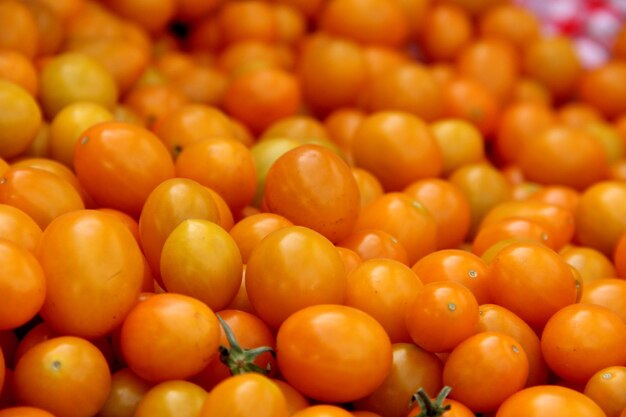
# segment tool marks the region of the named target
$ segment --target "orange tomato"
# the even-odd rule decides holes
[[[213,311],[202,302],[187,296],[169,293],[155,295],[136,305],[130,312],[124,321],[121,330],[121,349],[129,368],[140,377],[148,381],[155,382],[189,378],[200,372],[217,354],[219,343],[219,323]]]
[[[352,152],[356,165],[367,170],[376,176],[387,191],[397,191],[420,179],[438,176],[441,172],[443,163],[441,152],[426,123],[417,117],[408,113],[393,111],[375,113],[367,117],[361,124],[355,133],[352,146]]]
[[[105,403],[110,389],[111,379],[108,364],[99,349],[85,339],[69,336],[50,339],[37,345],[24,354],[16,366],[14,376],[15,392],[21,404],[41,408],[59,417],[86,417],[95,415]],[[75,398],[76,393],[80,395],[80,399]]]
[[[123,322],[125,317],[135,304],[143,283],[143,258],[137,242],[127,227],[111,215],[91,210],[78,210],[59,217],[46,228],[38,246],[37,255],[46,277],[46,296],[41,315],[52,328],[60,333],[77,335],[90,338],[108,335]],[[73,286],[77,291],[67,291],[68,286]]]
[[[344,238],[352,231],[360,208],[359,191],[355,180],[347,164],[338,156],[326,148],[316,145],[304,145],[287,152],[276,160],[268,171],[265,181],[264,200],[268,211],[283,216],[295,224],[309,227],[335,242]]]
[[[2,239],[0,243],[0,258],[4,267],[0,276],[0,290],[5,296],[5,300],[0,307],[0,330],[14,329],[26,323],[36,315],[43,305],[46,294],[46,279],[42,268],[36,258],[29,250],[9,241]]]
[[[75,149],[74,164],[80,182],[97,203],[103,206],[118,209],[132,215],[138,215],[151,191],[164,180],[174,177],[174,164],[166,148],[156,136],[142,127],[122,122],[105,122],[89,128],[84,132]]]
[[[346,278],[343,262],[334,245],[326,238],[311,229],[299,226],[289,226],[275,231],[262,240],[252,251],[248,261],[246,272],[246,288],[248,296],[259,317],[275,329],[289,316],[302,308],[319,304],[342,304],[345,298]],[[281,277],[281,286],[276,286],[275,281],[276,277]]]

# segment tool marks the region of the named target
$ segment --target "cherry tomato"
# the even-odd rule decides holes
[[[570,268],[560,256],[552,250],[542,245],[534,243],[513,243],[498,252],[491,264],[489,287],[492,298],[495,303],[512,311],[531,326],[543,326],[552,315],[562,308],[574,303],[577,296],[576,282]]]
[[[213,311],[200,301],[187,296],[167,293],[155,295],[136,305],[128,315],[122,326],[121,333],[121,346],[123,355],[130,369],[144,379],[154,382],[188,378],[198,373],[216,356],[219,343],[219,323]]]
[[[565,387],[542,385],[521,390],[511,396],[501,405],[494,417],[514,417],[522,415],[526,417],[543,417],[547,416],[560,417],[606,417],[606,415],[598,405],[588,397],[579,392]]]
[[[253,415],[259,417],[288,417],[287,401],[278,386],[268,378],[255,373],[248,373],[231,377],[218,384],[209,394],[199,415],[201,417],[221,417],[225,416],[242,417]]]
[[[95,415],[105,403],[110,390],[111,378],[109,367],[102,353],[92,344],[84,339],[70,336],[54,338],[36,345],[23,355],[15,369],[15,390],[21,404],[42,408],[59,417],[87,417]]]
[[[318,304],[343,304],[345,297],[346,279],[343,261],[332,243],[315,231],[299,226],[289,226],[271,233],[254,248],[248,261],[246,272],[246,287],[248,296],[259,317],[272,327],[277,328],[291,314],[305,307]],[[276,284],[276,277],[280,277],[280,285]]]
[[[123,211],[132,215],[138,215],[151,191],[165,180],[175,176],[174,164],[167,149],[157,137],[145,128],[122,122],[104,122],[87,129],[82,135],[75,148],[74,157],[74,166],[80,182],[98,204]]]
[[[280,372],[288,382],[306,396],[323,402],[346,402],[356,400],[372,393],[385,379],[390,372],[392,361],[391,343],[384,329],[377,321],[367,314],[351,307],[327,304],[303,308],[290,316],[279,328],[277,336],[277,359]],[[344,369],[352,369],[345,373]]]
[[[345,305],[353,307],[368,313],[382,325],[392,342],[407,342],[411,339],[405,323],[405,316],[412,301],[422,288],[422,283],[413,271],[405,265],[396,261],[387,259],[372,259],[361,263],[347,278],[347,287]]]
[[[275,161],[266,176],[264,195],[266,205],[270,212],[283,216],[295,224],[308,227],[320,233],[333,242],[343,239],[352,231],[360,208],[359,191],[352,173],[346,163],[329,150],[317,145],[304,145],[287,152]]]
[[[200,387],[188,381],[176,380],[170,380],[159,384],[149,389],[143,396],[137,406],[134,416],[139,417],[198,417],[207,397],[206,391]]]
[[[49,225],[42,236],[37,252],[37,256],[46,277],[46,297],[41,312],[42,317],[56,331],[63,334],[72,334],[87,337],[97,337],[109,334],[122,323],[125,317],[135,304],[143,283],[143,258],[137,242],[127,227],[111,215],[93,210],[78,210],[59,217]]]
[[[603,307],[587,304],[575,304],[563,308],[554,314],[546,324],[541,337],[541,346],[544,357],[551,370],[561,377],[569,381],[584,383],[596,372],[608,366],[623,365],[626,360],[626,324],[613,312]]]
[[[495,411],[505,399],[524,387],[528,374],[528,361],[527,356],[522,347],[515,339],[503,333],[497,332],[482,332],[468,338],[456,347],[445,362],[443,373],[443,384],[452,387],[451,398],[459,401],[475,412],[481,412]]]

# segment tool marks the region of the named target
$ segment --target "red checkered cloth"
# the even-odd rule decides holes
[[[584,65],[590,68],[600,65],[609,58],[609,49],[617,32],[626,21],[626,0],[517,0],[519,4],[533,11],[542,21],[544,33],[551,34],[561,34],[571,37],[574,41],[579,54]]]

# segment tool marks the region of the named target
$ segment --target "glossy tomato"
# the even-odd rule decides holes
[[[290,316],[279,328],[277,336],[277,359],[280,372],[290,384],[308,397],[325,402],[344,402],[356,400],[372,393],[385,379],[390,372],[392,361],[391,343],[383,327],[369,315],[351,307],[327,304],[303,308]],[[351,368],[351,372],[344,371]]]
[[[108,335],[121,324],[128,313],[135,304],[143,282],[143,259],[137,242],[127,227],[111,215],[93,210],[78,210],[59,217],[47,227],[38,246],[37,255],[46,277],[47,293],[41,312],[42,317],[53,329],[61,333],[92,337]]]

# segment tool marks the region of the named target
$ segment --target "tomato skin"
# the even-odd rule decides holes
[[[75,148],[74,157],[74,166],[80,182],[98,204],[118,209],[132,215],[138,215],[151,191],[165,180],[175,176],[174,164],[166,147],[157,137],[145,128],[122,122],[104,122],[87,129],[82,135]]]
[[[605,181],[594,184],[582,194],[576,213],[576,236],[578,240],[582,244],[599,250],[608,256],[612,256],[622,234],[626,233],[626,217],[621,209],[626,203],[626,183],[618,181]]]
[[[121,346],[123,355],[130,369],[145,380],[153,382],[188,378],[200,372],[217,354],[219,343],[219,323],[213,311],[203,303],[191,297],[170,293],[155,295],[136,305],[126,318],[121,328]]]
[[[39,311],[44,302],[46,290],[46,281],[43,270],[34,255],[26,249],[4,239],[0,239],[0,262],[3,266],[0,275],[0,292],[5,298],[0,306],[0,330],[14,329],[26,323],[34,317]]]
[[[207,396],[206,391],[200,387],[190,382],[181,380],[170,380],[159,384],[151,388],[144,394],[135,411],[134,417],[197,417],[202,408]]]
[[[504,400],[512,394],[523,388],[528,375],[528,361],[527,356],[520,344],[513,338],[503,333],[497,332],[481,332],[465,340],[454,349],[445,363],[443,373],[443,384],[452,387],[451,398],[461,402],[475,412],[482,412],[495,411]]]
[[[595,373],[605,367],[626,364],[626,325],[617,314],[603,307],[587,304],[573,304],[562,309],[555,313],[545,325],[541,338],[542,352],[549,367],[558,375],[568,381],[584,383]]]
[[[21,404],[43,408],[59,417],[89,417],[95,415],[105,403],[110,389],[111,378],[108,364],[100,351],[92,344],[84,339],[70,336],[53,338],[41,343],[29,350],[21,359],[15,369],[14,380],[17,397]]]
[[[409,342],[410,338],[404,318],[411,301],[422,287],[422,283],[412,270],[407,266],[396,261],[385,259],[371,259],[360,264],[347,278],[348,283],[347,287],[345,305],[357,308],[369,314],[383,326],[392,342]]]
[[[489,283],[490,292],[494,302],[512,311],[525,321],[532,326],[541,326],[547,322],[550,317],[560,309],[576,301],[577,294],[576,283],[569,266],[565,262],[558,254],[542,245],[534,243],[513,243],[503,249],[496,255],[491,264],[491,275]],[[528,274],[529,267],[534,273]]]
[[[272,327],[277,328],[289,315],[307,306],[319,304],[342,304],[345,298],[346,284],[345,270],[342,259],[331,242],[315,231],[299,226],[289,226],[272,233],[262,240],[252,252],[247,265],[245,282],[248,296],[259,317]],[[277,277],[280,277],[280,285],[277,285]]]
[[[603,278],[584,285],[580,302],[590,304],[606,307],[620,316],[625,323],[626,321],[626,280],[617,278]]]
[[[249,373],[230,377],[215,387],[209,394],[200,413],[199,417],[245,417],[253,415],[259,417],[288,417],[287,403],[280,389],[268,378],[256,373]]]
[[[517,392],[511,396],[501,405],[494,417],[516,417],[520,416],[529,417],[543,417],[547,416],[556,417],[606,417],[606,415],[598,405],[594,403],[591,399],[580,393],[571,389],[559,386],[549,385],[544,385],[527,388]]]
[[[585,385],[584,394],[596,402],[604,411],[608,417],[618,417],[621,411],[626,409],[626,399],[623,395],[626,382],[626,366],[614,366],[600,370],[589,379]]]
[[[265,182],[264,196],[266,205],[270,212],[281,215],[296,224],[312,228],[334,242],[344,239],[353,229],[360,207],[360,200],[358,186],[347,164],[331,151],[319,145],[304,145],[287,152],[276,161],[269,170]]]
[[[289,383],[307,397],[325,402],[346,402],[355,400],[371,393],[384,381],[390,371],[392,362],[392,350],[389,338],[380,324],[369,315],[351,307],[336,305],[319,305],[305,308],[291,315],[278,330],[276,351],[279,370]],[[349,373],[344,369],[352,369]]]
[[[122,321],[135,304],[143,283],[143,258],[137,242],[127,227],[111,215],[93,210],[78,210],[59,217],[50,224],[42,236],[37,251],[37,256],[46,276],[46,297],[41,312],[42,317],[56,331],[62,334],[70,334],[93,338],[110,334]]]
[[[406,309],[405,323],[412,340],[419,346],[428,351],[436,353],[450,351],[463,341],[475,333],[479,317],[478,303],[472,292],[461,284],[447,281],[440,281],[426,284],[419,290]]]

